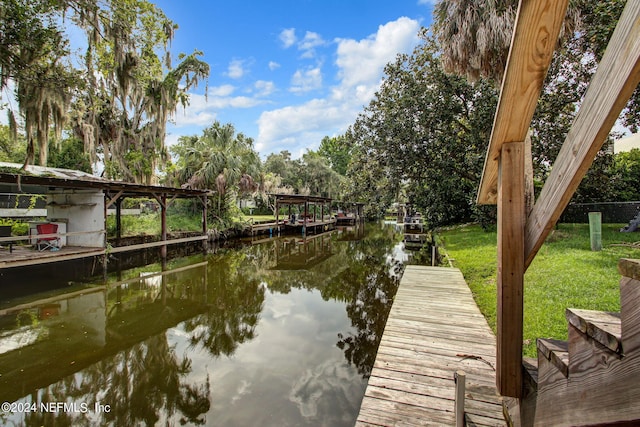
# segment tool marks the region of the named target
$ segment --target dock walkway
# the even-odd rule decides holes
[[[495,368],[496,340],[485,319],[480,312],[460,271],[453,268],[407,266],[403,276],[388,318],[358,417],[355,426],[425,426],[455,425],[454,401],[455,391],[454,373],[462,369],[466,375],[466,397],[465,408],[467,424],[477,426],[505,426],[501,398],[497,393],[495,383]]]

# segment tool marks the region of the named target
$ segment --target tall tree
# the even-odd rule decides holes
[[[0,3],[0,95],[6,103],[9,124],[14,138],[17,139],[18,123],[23,121],[26,136],[27,148],[26,164],[34,162],[36,147],[39,151],[41,164],[46,164],[50,125],[54,126],[55,134],[59,137],[65,122],[67,110],[72,97],[73,88],[80,82],[65,61],[69,53],[68,42],[64,37],[57,21],[61,9],[59,3],[45,0],[7,0]]]
[[[292,159],[291,152],[284,150],[279,153],[272,153],[268,155],[264,163],[264,169],[265,173],[269,173],[280,176],[280,185],[293,188],[294,193],[300,194],[303,193],[304,182],[302,177],[303,171],[303,165],[299,159]]]
[[[342,176],[331,167],[328,160],[323,156],[311,150],[304,154],[302,160],[301,176],[305,187],[309,189],[310,194],[332,198],[336,198],[339,194]]]
[[[179,106],[188,104],[188,91],[209,73],[209,66],[197,57],[202,53],[197,51],[189,55],[180,55],[180,63],[173,69],[168,47],[178,26],[167,18],[161,10],[146,0],[109,0],[101,7],[92,2],[84,0],[72,0],[71,8],[75,13],[71,16],[87,34],[88,47],[85,56],[87,91],[77,99],[73,121],[74,131],[84,142],[94,161],[100,151],[108,176],[139,182],[149,183],[159,162],[167,159],[164,143],[166,122]]]
[[[208,75],[209,66],[198,58],[199,52],[180,57],[180,63],[173,69],[168,51],[168,45],[177,27],[153,4],[145,0],[106,0],[99,2],[92,0],[8,0],[0,3],[0,87],[8,100],[9,122],[14,130],[23,121],[28,145],[26,164],[33,162],[37,145],[41,164],[46,165],[50,130],[52,123],[58,140],[63,126],[69,118],[74,132],[83,140],[94,161],[101,153],[108,175],[125,179],[149,182],[158,162],[166,158],[164,143],[166,121],[180,104],[185,105],[188,101],[187,91]],[[71,24],[84,31],[87,37],[87,47],[82,65],[70,55],[69,43],[63,27]],[[69,117],[68,111],[72,101],[74,113]],[[15,96],[9,92],[12,82],[15,87]]]
[[[546,78],[536,112],[532,122],[531,137],[533,141],[533,163],[536,179],[544,180],[572,124],[580,102],[611,36],[626,2],[622,0],[605,0],[594,2],[579,0],[570,0],[567,14],[556,52]],[[435,7],[434,16],[434,32],[442,47],[443,62],[448,70],[473,78],[480,76],[491,78],[499,86],[503,76],[512,35],[518,0],[508,0],[500,2],[493,0],[439,0]],[[640,124],[640,90],[636,91],[621,116],[621,123],[634,132]],[[606,153],[601,153],[600,158],[606,157]]]
[[[581,10],[584,23],[580,39],[584,51],[593,53],[598,62],[602,57],[627,1],[625,0],[600,0],[596,2],[585,1],[581,2]],[[640,125],[640,89],[636,89],[622,113],[621,123],[633,132],[637,132]]]
[[[482,166],[485,142],[488,137],[497,99],[493,86],[484,79],[471,85],[465,78],[443,72],[438,44],[424,30],[422,42],[411,55],[403,55],[385,68],[385,78],[380,90],[346,135],[357,148],[348,176],[354,186],[362,183],[359,173],[378,178],[376,188],[352,188],[352,194],[397,195],[405,187],[411,202],[422,210],[430,225],[434,226],[468,220],[474,215],[473,195],[478,184]]]

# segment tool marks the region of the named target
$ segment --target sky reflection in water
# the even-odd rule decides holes
[[[319,236],[278,238],[230,249],[220,249],[214,254],[172,260],[163,275],[159,263],[112,275],[107,286],[96,283],[82,293],[53,296],[30,296],[18,301],[1,301],[0,320],[0,400],[14,403],[10,411],[0,411],[0,425],[151,425],[155,424],[229,426],[337,426],[354,424],[364,391],[406,254],[401,249],[401,236],[393,226],[367,225],[365,229],[339,231]],[[66,403],[62,411],[43,411],[42,402]]]

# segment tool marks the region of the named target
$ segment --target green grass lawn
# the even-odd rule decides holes
[[[121,217],[122,236],[143,235],[160,235],[161,231],[161,221],[159,213],[145,213],[138,215],[126,215]],[[202,231],[202,220],[200,215],[167,215],[167,228],[169,232],[188,231]],[[107,228],[108,236],[112,237],[116,235],[116,218],[114,214],[107,217]]]
[[[254,222],[267,221],[275,221],[275,216],[273,215],[245,215],[244,217],[248,220],[252,218]],[[287,217],[282,215],[281,215],[279,219],[281,220]]]
[[[577,308],[608,311],[619,311],[619,285],[620,275],[617,270],[619,258],[640,258],[640,250],[628,247],[614,245],[640,241],[640,233],[622,233],[618,231],[624,224],[602,224],[603,251],[590,251],[589,224],[560,224],[550,235],[525,274],[524,305],[524,351],[526,356],[535,357],[535,338],[567,339],[567,323],[565,317],[565,308]],[[439,236],[445,251],[453,261],[453,265],[461,270],[474,295],[477,304],[496,333],[496,232],[485,232],[477,225],[458,227],[440,232]]]

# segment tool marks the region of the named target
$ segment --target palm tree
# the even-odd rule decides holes
[[[439,0],[434,9],[434,34],[442,47],[442,59],[446,71],[467,76],[472,82],[481,77],[492,79],[499,88],[506,64],[518,7],[518,0]],[[561,34],[571,34],[579,22],[578,0],[570,2],[564,29]]]
[[[182,137],[177,145],[172,151],[179,156],[176,178],[189,187],[203,189],[209,188],[217,190],[219,197],[219,209],[221,200],[231,190],[235,190],[241,193],[253,192],[258,188],[254,177],[260,176],[260,159],[253,147],[253,139],[247,137],[241,133],[236,135],[233,125],[229,124],[222,125],[216,121],[213,125],[203,131],[202,137]]]
[[[443,53],[442,57],[445,70],[466,76],[471,80],[476,80],[481,76],[491,78],[498,82],[501,80],[506,63],[518,4],[517,0],[510,0],[499,2],[495,0],[440,0],[434,7],[434,33],[442,48]]]

